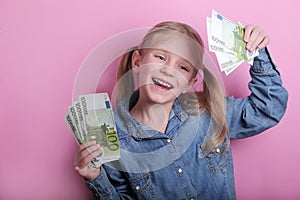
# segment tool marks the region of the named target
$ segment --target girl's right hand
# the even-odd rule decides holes
[[[99,144],[96,143],[96,141],[89,141],[85,143],[80,145],[78,150],[75,155],[74,163],[75,169],[79,175],[83,177],[91,180],[97,177],[100,171],[100,167],[96,169],[93,170],[88,167],[89,163],[96,157],[102,154],[102,152]]]

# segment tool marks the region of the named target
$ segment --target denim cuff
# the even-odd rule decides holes
[[[252,67],[251,65],[251,70],[256,73],[261,73],[266,72],[271,70],[275,70],[278,74],[280,74],[278,70],[277,71],[277,67],[272,60],[269,52],[267,48],[268,47],[262,48],[264,49],[259,50],[259,55],[254,58],[254,61]]]
[[[91,180],[84,178],[85,182],[87,186],[92,192],[95,198],[98,199],[101,197],[108,196],[112,193],[112,186],[110,182],[109,181],[104,168],[101,165],[101,169],[97,177],[96,178]]]

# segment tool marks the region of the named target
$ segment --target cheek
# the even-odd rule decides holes
[[[190,80],[190,76],[186,76],[181,74],[177,76],[177,82],[178,82],[180,87],[184,88],[189,85]]]
[[[141,75],[148,75],[154,73],[158,71],[160,67],[160,65],[153,63],[149,63],[151,64],[144,64],[140,65],[139,70]]]
[[[192,80],[193,76],[193,73],[188,72],[184,71],[176,72],[180,75],[178,75],[180,78],[180,80],[188,83]]]
[[[157,68],[155,65],[151,64],[144,64],[146,65],[141,65],[139,68],[139,72],[137,76],[138,78],[140,83],[146,84],[147,82],[151,81],[151,78],[153,74],[156,74]]]

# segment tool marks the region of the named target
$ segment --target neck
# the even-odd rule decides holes
[[[173,103],[174,102],[171,102],[167,104],[156,104],[148,102],[142,101],[139,97],[139,99],[136,105],[130,110],[130,114],[137,120],[149,126],[154,129],[164,133],[166,130],[168,123],[169,116]]]

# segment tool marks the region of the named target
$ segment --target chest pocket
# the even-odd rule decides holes
[[[129,173],[128,176],[130,186],[135,195],[136,195],[137,199],[156,199],[155,195],[151,182],[150,174],[148,173]]]
[[[206,162],[210,172],[214,174],[221,173],[225,173],[229,164],[229,154],[227,146],[225,142],[224,141],[219,147],[208,154],[206,155],[204,155],[200,145],[198,145],[198,158],[202,159],[204,158]]]

